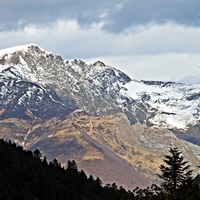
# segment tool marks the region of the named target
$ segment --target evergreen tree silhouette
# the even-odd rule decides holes
[[[190,170],[190,165],[188,165],[188,161],[184,161],[184,159],[182,155],[181,157],[181,152],[177,149],[179,148],[173,147],[175,148],[170,148],[169,153],[170,151],[171,155],[165,155],[165,159],[163,160],[166,164],[166,166],[164,165],[160,165],[161,175],[158,175],[163,181],[161,185],[161,187],[167,191],[167,192],[171,193],[175,191],[183,189],[191,185],[193,181],[193,179],[192,174],[193,170]]]

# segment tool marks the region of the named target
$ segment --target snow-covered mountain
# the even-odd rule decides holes
[[[155,172],[155,167],[152,163],[152,158],[157,159],[157,165],[159,164],[163,154],[169,149],[170,145],[179,145],[193,166],[199,165],[200,160],[196,154],[200,151],[200,147],[193,144],[200,144],[200,128],[199,124],[200,116],[200,86],[171,82],[151,81],[139,80],[131,78],[121,71],[105,64],[101,60],[94,63],[87,63],[79,59],[69,60],[64,59],[58,55],[46,51],[34,44],[31,44],[0,50],[0,123],[6,133],[2,132],[1,137],[7,138],[11,138],[26,147],[37,147],[41,149],[50,156],[48,144],[56,144],[59,134],[59,142],[64,136],[59,133],[67,132],[70,135],[72,131],[86,133],[96,140],[106,145],[121,157],[125,159],[141,172],[145,174],[151,174]],[[141,159],[145,159],[149,160],[148,164],[143,165]],[[130,159],[134,160],[133,154],[138,159],[134,164]],[[16,130],[19,132],[13,136],[12,133]],[[53,124],[57,124],[57,128],[52,128]],[[67,120],[64,127],[62,123]],[[55,139],[49,141],[52,136]],[[147,142],[151,140],[151,144]]]
[[[33,44],[10,48],[0,51],[0,69],[2,75],[16,79],[37,83],[51,93],[56,93],[58,99],[64,104],[69,104],[69,99],[75,102],[76,106],[86,111],[91,114],[98,115],[106,115],[114,113],[123,112],[127,115],[132,124],[138,122],[147,124],[149,126],[155,126],[160,127],[186,130],[191,127],[199,123],[200,95],[200,85],[188,85],[179,83],[152,81],[148,81],[132,79],[127,75],[120,71],[99,61],[92,63],[86,63],[80,60],[66,60],[57,55],[45,51]]]

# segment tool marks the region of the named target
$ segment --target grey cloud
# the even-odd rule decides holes
[[[137,1],[133,1],[129,0],[119,12],[113,14],[109,17],[110,23],[105,26],[104,29],[114,32],[119,32],[131,26],[144,25],[151,23],[161,24],[171,22],[188,26],[195,26],[200,27],[200,21],[199,16],[200,12],[199,10],[200,4],[200,0],[187,0],[183,1],[173,0],[153,0],[149,1],[143,0]]]
[[[156,23],[161,24],[170,21],[189,26],[200,26],[200,21],[199,17],[200,13],[199,9],[200,5],[200,0],[150,0],[149,1],[143,0],[131,0],[127,1],[117,0],[91,0],[59,0],[55,1],[51,0],[8,0],[2,0],[0,8],[0,30],[7,30],[15,28],[19,28],[31,23],[42,24],[50,23],[59,19],[72,19],[77,21],[82,27],[86,27],[94,23],[102,20],[107,21],[103,29],[110,32],[120,32],[131,26],[144,25],[151,23]],[[116,9],[118,4],[122,4],[121,9]],[[105,17],[101,16],[106,13]]]
[[[112,8],[113,5],[117,4],[118,0],[108,0],[110,1],[104,0],[100,1],[94,0],[93,1],[87,0],[65,0],[67,1],[61,0],[54,1],[50,0],[27,0],[29,1],[23,0],[12,0],[8,1],[4,0],[1,4],[0,9],[0,30],[7,30],[15,28],[19,28],[19,25],[24,26],[31,23],[37,24],[43,24],[50,23],[59,19],[71,19],[79,21],[80,24],[86,24],[95,22],[99,20],[98,16],[108,8]],[[89,15],[85,14],[87,13],[92,13]],[[19,24],[20,21],[24,23]]]

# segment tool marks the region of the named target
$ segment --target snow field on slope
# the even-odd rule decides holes
[[[186,129],[188,126],[193,125],[200,119],[199,114],[200,111],[198,105],[199,107],[200,99],[188,100],[187,97],[193,94],[197,94],[200,90],[200,87],[196,85],[181,85],[177,84],[167,87],[163,87],[156,85],[147,85],[139,81],[134,80],[125,85],[127,89],[126,95],[134,99],[141,99],[142,94],[150,95],[150,99],[144,101],[161,112],[151,119],[151,122],[157,126],[163,126],[167,128],[172,128],[176,127],[180,129]]]

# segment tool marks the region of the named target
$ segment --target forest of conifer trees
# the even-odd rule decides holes
[[[69,161],[64,168],[55,158],[53,161],[47,162],[46,157],[42,157],[41,153],[37,149],[33,152],[25,150],[21,147],[16,145],[15,143],[7,142],[1,139],[0,142],[0,200],[108,200],[145,200],[151,199],[154,200],[170,200],[175,199],[180,200],[185,199],[195,200],[200,199],[200,189],[193,179],[188,179],[188,183],[184,182],[184,187],[178,187],[174,190],[168,190],[164,187],[153,184],[153,185],[144,189],[136,188],[131,191],[126,191],[122,186],[118,187],[115,183],[104,185],[98,177],[95,180],[91,174],[88,178],[83,170],[79,170],[75,161]],[[165,176],[165,170],[162,166],[163,172],[162,176]],[[172,154],[171,158],[174,158]],[[182,171],[182,168],[178,169]],[[164,179],[162,180],[166,183]]]

